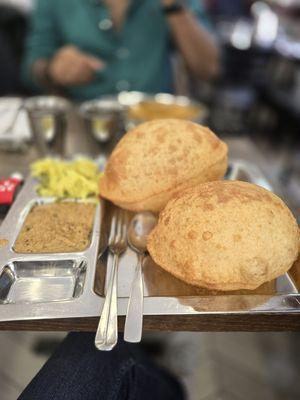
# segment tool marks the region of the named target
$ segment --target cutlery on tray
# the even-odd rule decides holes
[[[127,214],[123,211],[119,209],[116,209],[112,217],[110,233],[108,243],[108,248],[113,257],[112,269],[108,286],[104,305],[102,311],[95,339],[95,344],[98,349],[106,351],[112,350],[117,343],[118,339],[118,321],[117,298],[117,273],[120,255],[127,249]]]

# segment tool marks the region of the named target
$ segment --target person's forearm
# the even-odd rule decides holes
[[[210,33],[205,28],[201,27],[195,16],[190,11],[186,10],[180,13],[172,14],[166,16],[172,31],[176,43],[189,69],[197,76],[203,79],[209,79],[217,75],[219,68],[219,53],[218,48],[214,39]]]

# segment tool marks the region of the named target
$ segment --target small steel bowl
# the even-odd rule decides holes
[[[70,107],[70,103],[66,99],[55,96],[36,96],[28,98],[24,102],[24,108],[27,112],[30,120],[35,126],[35,128],[39,134],[42,133],[44,140],[50,145],[57,137],[61,137],[64,133],[66,128],[66,114]]]
[[[89,101],[82,104],[79,109],[79,113],[86,123],[87,129],[98,142],[105,143],[113,139],[117,133],[124,129],[123,124],[124,106],[119,103],[117,96],[108,96],[100,99]]]

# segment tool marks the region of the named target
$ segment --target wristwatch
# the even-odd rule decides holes
[[[162,6],[162,10],[165,15],[169,15],[178,14],[184,11],[185,9],[182,1],[178,0],[174,0],[171,5]]]

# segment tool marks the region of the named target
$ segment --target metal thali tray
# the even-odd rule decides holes
[[[35,190],[36,182],[33,178],[29,178],[0,228],[0,321],[88,317],[100,316],[111,269],[112,257],[106,249],[106,240],[108,235],[112,205],[101,201],[96,209],[91,243],[84,252],[56,254],[19,254],[14,252],[13,247],[27,214],[33,205],[53,202],[54,199],[39,198]],[[253,291],[214,292],[188,285],[173,277],[152,262],[151,257],[147,257],[144,264],[144,315],[151,315],[242,314],[300,312],[300,297],[298,283],[289,272]],[[129,247],[120,259],[118,274],[118,315],[125,315],[137,257]],[[226,178],[252,182],[271,190],[271,186],[256,166],[243,161],[236,160],[231,162]]]

